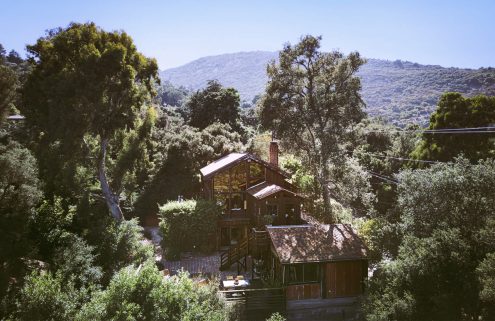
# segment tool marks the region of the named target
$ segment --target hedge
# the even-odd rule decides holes
[[[220,214],[220,208],[213,201],[199,200],[188,200],[180,202],[176,201],[169,202],[159,208],[160,226],[160,230],[163,236],[162,242],[162,246],[168,259],[179,259],[181,252],[188,251],[208,252],[214,250],[215,244],[214,240],[217,230],[217,219]]]

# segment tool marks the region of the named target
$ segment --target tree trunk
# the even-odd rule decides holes
[[[320,170],[319,181],[321,186],[321,190],[323,201],[325,215],[326,221],[325,223],[336,223],[336,219],[333,212],[330,200],[329,175],[330,176],[328,171],[326,162],[323,162],[322,167]]]
[[[119,205],[119,201],[118,196],[113,193],[108,183],[105,170],[106,155],[108,143],[108,139],[104,138],[101,138],[101,152],[99,161],[98,166],[98,176],[100,183],[101,188],[108,208],[112,216],[117,222],[121,222],[124,218],[123,217],[122,211]]]

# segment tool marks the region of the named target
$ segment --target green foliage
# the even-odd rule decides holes
[[[17,76],[15,72],[10,68],[0,63],[0,123],[2,123],[6,115],[10,110],[15,99],[17,95],[16,91],[19,85],[19,81]]]
[[[267,319],[265,320],[267,321],[286,321],[286,317],[285,319],[280,313],[277,312],[273,314]]]
[[[185,105],[190,125],[199,129],[203,129],[216,122],[230,125],[234,129],[238,128],[238,123],[240,119],[240,100],[238,92],[233,88],[223,88],[219,82],[212,80],[207,83],[206,88],[191,95]]]
[[[477,269],[477,272],[479,276],[479,282],[481,283],[482,289],[480,293],[480,298],[485,301],[491,304],[495,303],[495,253],[488,253],[485,259],[482,261]]]
[[[482,316],[485,321],[494,317],[490,299],[483,294],[490,293],[490,283],[480,282],[480,276],[484,276],[488,282],[491,271],[487,265],[494,251],[495,187],[495,164],[494,160],[482,161],[477,165],[470,165],[466,159],[458,159],[452,164],[439,164],[424,170],[406,170],[400,176],[398,207],[399,219],[395,224],[399,243],[397,256],[389,263],[384,263],[379,272],[371,279],[368,298],[365,306],[369,320],[475,320]],[[376,229],[385,225],[377,224]]]
[[[23,88],[23,102],[21,110],[26,117],[26,123],[32,132],[42,176],[46,182],[58,182],[49,186],[48,195],[64,195],[64,190],[71,190],[71,180],[66,180],[63,176],[73,177],[79,167],[93,168],[93,179],[98,178],[109,211],[116,220],[122,220],[122,212],[119,206],[118,196],[113,193],[106,176],[106,163],[108,150],[119,131],[125,131],[134,127],[141,107],[150,101],[157,78],[157,62],[153,59],[148,59],[138,52],[130,36],[123,32],[105,32],[93,23],[80,24],[72,23],[66,28],[53,30],[28,48],[34,67]],[[97,156],[98,161],[91,160]]]
[[[33,243],[29,238],[29,223],[35,208],[42,196],[35,159],[29,151],[13,141],[7,145],[0,144],[0,260],[0,298],[4,295],[12,276],[22,278],[24,265],[21,259],[35,250]]]
[[[429,129],[435,130],[447,128],[462,128],[485,127],[495,124],[495,97],[477,96],[470,98],[464,98],[460,93],[446,93],[440,99],[437,109],[431,116]],[[425,133],[421,142],[417,147],[412,154],[413,158],[428,160],[449,161],[461,154],[473,162],[480,159],[491,158],[495,157],[495,141],[492,134],[478,134],[474,133],[466,134],[431,134]]]
[[[169,106],[180,107],[185,102],[187,98],[190,94],[190,91],[183,86],[175,87],[172,83],[168,81],[164,81],[160,87],[159,87],[157,96],[162,106]]]
[[[358,123],[364,116],[362,109],[364,105],[359,92],[361,88],[360,80],[355,74],[364,61],[356,51],[346,56],[337,51],[326,53],[320,51],[320,38],[305,35],[296,46],[286,45],[280,53],[278,64],[274,60],[267,68],[269,81],[260,105],[259,113],[262,126],[275,132],[289,150],[302,158],[304,166],[308,168],[317,181],[323,202],[326,221],[335,223],[336,219],[331,210],[329,184],[332,179],[328,166],[332,164],[341,164],[346,154],[344,148],[349,139],[349,127]]]
[[[24,286],[21,291],[17,305],[17,310],[13,317],[14,320],[39,321],[51,320],[56,321],[72,320],[77,311],[77,306],[78,294],[75,290],[72,283],[63,282],[62,277],[46,272],[34,272],[26,278]]]
[[[214,223],[222,211],[214,201],[197,200],[189,200],[181,202],[169,202],[160,207],[160,229],[163,236],[162,245],[166,252],[167,257],[173,259],[179,258],[181,252],[194,250],[207,251],[213,250],[215,245],[214,239],[216,230],[216,225]]]
[[[108,280],[115,272],[128,265],[139,265],[153,257],[153,248],[151,244],[143,242],[143,229],[138,223],[136,218],[118,223],[110,221],[102,234],[95,244],[98,257],[97,263],[102,266],[105,273],[105,280]]]
[[[138,268],[128,267],[118,272],[112,279],[107,289],[95,295],[91,301],[78,313],[76,320],[190,320],[228,320],[227,310],[216,294],[216,289],[212,286],[200,286],[196,284],[184,273],[165,280],[151,261]]]
[[[159,119],[151,140],[156,144],[150,152],[154,161],[154,166],[149,179],[135,203],[135,213],[141,217],[152,215],[158,212],[158,205],[171,200],[176,200],[179,195],[189,198],[198,197],[200,190],[200,183],[198,173],[200,168],[230,152],[242,150],[241,136],[233,131],[229,125],[216,123],[209,126],[201,131],[195,128],[182,124],[181,121],[168,116],[161,116],[169,121],[164,124],[159,124],[166,121]]]
[[[90,246],[81,238],[75,235],[66,236],[66,246],[57,250],[54,256],[54,263],[57,275],[61,277],[64,284],[70,282],[78,289],[87,288],[99,283],[102,277],[102,269],[98,266],[95,265],[96,258],[94,253],[94,247]]]

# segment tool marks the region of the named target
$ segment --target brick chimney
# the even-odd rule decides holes
[[[278,167],[278,157],[279,151],[278,144],[276,141],[272,141],[270,142],[269,153],[269,163],[277,167]]]

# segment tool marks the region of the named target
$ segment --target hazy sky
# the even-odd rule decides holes
[[[33,43],[48,29],[68,25],[70,21],[81,22],[93,21],[106,30],[123,29],[132,36],[140,51],[147,55],[157,58],[161,69],[178,66],[203,56],[242,51],[265,50],[272,51],[279,50],[285,42],[295,43],[304,34],[323,35],[323,50],[339,49],[346,53],[357,49],[364,57],[408,60],[424,64],[476,68],[483,66],[495,66],[495,0],[480,1],[432,0],[427,1],[331,0],[283,0],[207,1],[123,0],[119,1],[95,0],[78,1],[72,0],[59,1],[37,0],[0,0],[0,41],[7,50],[14,49],[24,54],[25,44]]]

